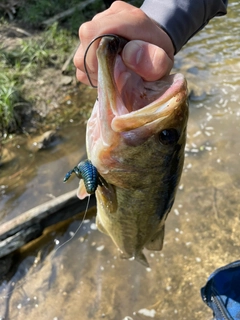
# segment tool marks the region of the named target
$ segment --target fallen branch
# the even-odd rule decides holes
[[[21,28],[13,26],[11,26],[11,29],[18,33],[19,33],[27,37],[31,37],[32,35],[32,34]]]
[[[79,46],[79,44],[78,44],[71,53],[68,58],[65,62],[63,66],[62,67],[61,72],[62,70],[62,74],[65,74],[66,72],[66,70],[71,62],[72,62],[74,56]]]
[[[41,236],[45,228],[64,220],[66,220],[79,213],[85,211],[87,204],[87,199],[79,200],[76,195],[76,190],[74,190],[34,208],[22,214],[0,226],[0,258],[4,257],[29,242]],[[95,205],[95,198],[91,197],[89,205],[89,208]]]
[[[48,26],[54,23],[55,22],[65,18],[68,16],[72,15],[76,10],[81,10],[85,8],[88,5],[94,2],[96,0],[87,0],[83,2],[82,2],[74,7],[67,10],[54,16],[53,17],[42,22],[43,25]]]

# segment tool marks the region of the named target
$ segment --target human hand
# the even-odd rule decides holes
[[[155,21],[151,20],[142,10],[124,2],[120,1],[115,1],[110,8],[96,15],[92,20],[81,25],[79,31],[79,35],[81,43],[74,57],[74,63],[77,69],[76,75],[79,81],[89,85],[89,82],[84,67],[84,53],[91,40],[100,35],[112,33],[121,36],[129,40],[121,53],[123,61],[129,68],[138,74],[147,81],[154,81],[159,79],[164,76],[169,74],[172,68],[174,60],[174,48],[170,38]],[[92,44],[87,56],[87,60],[88,70],[93,84],[97,86],[97,72],[98,68],[96,52],[99,42],[98,40]]]

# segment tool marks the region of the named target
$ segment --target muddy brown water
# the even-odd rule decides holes
[[[200,88],[200,93],[194,93],[190,102],[190,114],[186,152],[185,166],[174,206],[167,220],[164,248],[161,252],[145,252],[151,267],[147,269],[134,261],[124,261],[119,259],[117,250],[111,240],[96,229],[93,209],[89,214],[74,237],[61,248],[61,244],[70,239],[81,223],[80,216],[68,223],[51,230],[40,240],[23,252],[22,263],[15,269],[10,280],[2,282],[0,288],[0,318],[15,319],[41,319],[62,320],[83,319],[132,320],[152,319],[167,320],[174,319],[189,320],[196,319],[201,320],[212,319],[212,313],[201,300],[200,289],[205,283],[209,274],[219,267],[239,259],[240,245],[239,224],[240,200],[240,173],[239,169],[240,155],[240,69],[239,29],[240,3],[236,1],[230,3],[228,16],[214,19],[205,29],[192,39],[176,57],[176,70],[185,73],[189,82]],[[2,188],[0,206],[4,221],[39,203],[76,187],[78,179],[73,179],[67,184],[61,184],[62,175],[84,155],[84,138],[82,139],[84,128],[71,126],[61,133],[65,141],[49,151],[41,152],[32,163],[25,164],[34,169],[22,187],[18,180],[5,182],[6,185],[11,183],[11,188]]]

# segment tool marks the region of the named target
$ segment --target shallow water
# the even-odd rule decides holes
[[[66,173],[76,165],[80,159],[86,157],[85,144],[85,129],[83,125],[79,126],[72,124],[72,125],[60,130],[57,133],[58,137],[55,141],[56,145],[44,150],[34,152],[30,152],[26,142],[27,138],[15,141],[15,140],[7,146],[10,151],[17,155],[17,158],[5,166],[0,174],[0,210],[1,214],[0,218],[1,222],[7,221],[24,212],[36,206],[62,194],[74,189],[76,186],[76,180],[72,178],[68,183],[63,183],[63,179]]]
[[[184,170],[174,206],[167,220],[164,248],[161,252],[145,252],[151,268],[147,269],[134,261],[124,261],[119,259],[117,250],[111,240],[97,230],[94,221],[94,211],[86,219],[72,240],[55,252],[57,248],[74,234],[82,220],[81,216],[57,229],[51,231],[27,251],[23,252],[22,263],[13,273],[12,281],[2,283],[0,298],[2,317],[5,311],[9,319],[52,319],[56,320],[89,319],[126,320],[159,319],[204,320],[212,318],[212,313],[201,300],[200,289],[205,283],[209,275],[217,268],[238,259],[240,247],[239,243],[240,175],[239,167],[240,153],[240,69],[239,28],[240,4],[236,1],[229,4],[229,16],[214,19],[204,30],[192,39],[176,57],[176,70],[184,73],[189,81],[203,90],[199,96],[195,95],[190,102],[190,114]],[[60,144],[50,152],[45,152],[38,160],[32,178],[20,193],[13,185],[11,190],[16,196],[10,201],[0,202],[1,210],[7,206],[5,217],[16,214],[20,205],[25,210],[29,201],[33,207],[38,202],[31,202],[33,198],[41,197],[45,202],[46,193],[56,195],[76,187],[78,183],[74,178],[68,185],[60,184],[58,178],[76,163],[84,154],[84,140],[78,141],[70,129],[69,133],[62,133],[67,144]]]

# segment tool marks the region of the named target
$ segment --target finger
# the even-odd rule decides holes
[[[89,45],[93,39],[94,38],[98,35],[95,30],[91,31],[94,26],[94,30],[96,24],[92,24],[91,22],[87,22],[87,23],[82,24],[79,30],[79,37],[81,42],[79,47],[74,57],[74,63],[76,67],[77,68],[82,71],[85,72],[84,61],[85,53]],[[96,40],[90,46],[86,56],[86,62],[91,73],[98,69],[97,68],[97,64],[96,51],[100,40]]]
[[[95,42],[91,45],[90,45],[89,49],[86,53],[86,49],[84,49],[82,44],[79,46],[74,56],[73,60],[74,64],[77,69],[77,71],[76,75],[78,80],[86,84],[89,84],[87,73],[91,79],[91,83],[96,83],[97,77],[97,64],[96,51],[98,44],[95,44]],[[86,77],[82,74],[86,73]],[[99,43],[100,39],[98,42]]]
[[[169,58],[165,51],[157,46],[140,40],[134,40],[136,41],[131,41],[127,43],[123,50],[122,55],[123,60],[126,65],[132,70],[138,74],[143,78],[148,81],[154,81],[159,79],[165,75],[169,74],[173,66],[173,60]]]
[[[76,76],[79,81],[87,85],[91,85],[87,76],[86,73],[81,71],[82,70],[76,69]],[[91,81],[91,82],[93,86],[97,86],[97,79],[90,74],[89,74]]]

